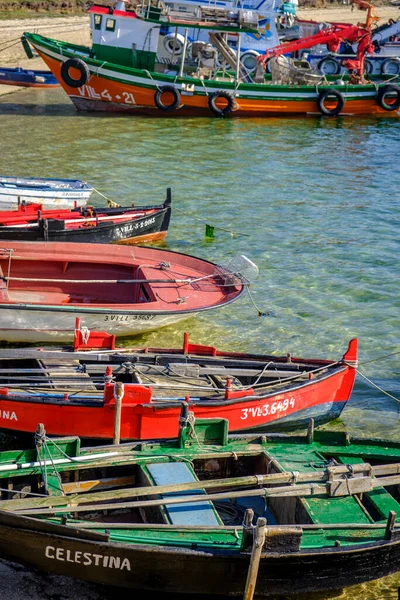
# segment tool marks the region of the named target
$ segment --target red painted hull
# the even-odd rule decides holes
[[[284,388],[255,396],[253,390],[247,390],[249,395],[242,397],[237,392],[227,393],[225,398],[189,399],[189,409],[198,418],[228,418],[230,433],[256,428],[297,427],[312,417],[318,422],[326,422],[339,416],[351,394],[356,373],[348,351],[341,361],[321,375],[306,380],[288,383]],[[0,390],[0,427],[25,432],[35,432],[38,423],[43,423],[49,435],[75,435],[86,438],[112,439],[114,430],[115,402],[113,395],[113,384],[109,384],[109,394],[104,394],[105,400],[90,406],[88,402],[77,404],[75,399],[58,399],[35,398]],[[164,439],[177,437],[181,402],[164,400],[163,402],[152,401],[152,389],[126,383],[122,402],[121,439]],[[318,365],[333,365],[328,361],[319,361]],[[356,341],[350,344],[354,349]],[[50,388],[47,393],[55,393]]]

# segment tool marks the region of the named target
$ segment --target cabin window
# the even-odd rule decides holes
[[[96,14],[94,16],[94,28],[98,30],[102,29],[101,28],[102,20],[102,15]]]
[[[107,18],[106,23],[106,30],[109,31],[115,31],[115,23],[116,23],[115,19]]]

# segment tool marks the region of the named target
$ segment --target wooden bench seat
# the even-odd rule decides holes
[[[205,501],[187,504],[173,504],[165,505],[165,513],[170,523],[175,525],[204,526],[214,527],[223,524],[211,501]],[[172,463],[157,463],[147,464],[146,468],[152,479],[155,485],[167,485],[193,482],[198,480],[192,468],[189,464],[182,462],[176,462]],[[186,492],[181,492],[162,494],[162,498],[176,497],[186,495],[198,495],[202,494],[206,495],[205,491],[201,489],[201,484],[199,481],[199,489]]]

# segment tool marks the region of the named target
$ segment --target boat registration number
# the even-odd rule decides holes
[[[105,323],[109,321],[118,322],[141,321],[149,321],[154,319],[155,315],[144,314],[142,315],[105,315],[104,318]]]
[[[290,408],[295,408],[295,398],[290,397],[280,401],[276,401],[272,403],[268,403],[260,406],[242,409],[242,414],[240,418],[244,421],[250,417],[256,418],[257,417],[263,417],[287,411]]]
[[[92,86],[84,85],[78,89],[80,96],[87,97],[91,99],[99,100],[103,100],[111,102],[116,102],[133,105],[137,103],[136,102],[134,96],[131,92],[121,92],[121,95],[117,95],[113,96],[108,89],[104,89],[99,94]]]

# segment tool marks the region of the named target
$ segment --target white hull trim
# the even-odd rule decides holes
[[[44,310],[24,310],[24,308],[9,309],[0,307],[0,341],[33,343],[42,342],[69,342],[73,341],[76,316],[81,318],[81,327],[86,327],[92,331],[102,331],[119,336],[133,336],[176,323],[183,319],[195,316],[197,312],[186,312],[171,314],[159,314],[150,312],[115,312],[111,310],[97,313],[91,312],[86,308],[81,312],[77,309],[73,311]]]
[[[0,210],[8,211],[13,210],[17,210],[22,203],[29,204],[41,204],[44,209],[72,209],[78,207],[84,207],[86,206],[90,196],[86,197],[76,197],[72,198],[62,197],[58,198],[44,195],[45,194],[35,195],[29,195],[21,194],[17,195],[5,194],[0,193]]]

